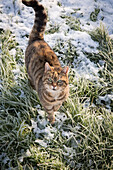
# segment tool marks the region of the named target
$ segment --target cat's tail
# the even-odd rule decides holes
[[[47,21],[47,14],[43,6],[40,4],[39,3],[37,0],[22,0],[22,3],[29,7],[32,7],[34,9],[35,13],[35,19],[33,27],[31,33],[29,37],[29,43],[30,45],[33,41],[38,40],[43,40],[44,38],[44,33]]]

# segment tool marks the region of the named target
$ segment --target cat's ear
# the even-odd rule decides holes
[[[67,74],[69,69],[69,67],[67,66],[65,66],[62,71],[63,73]]]
[[[48,62],[46,62],[45,65],[45,72],[50,71],[51,71],[51,68]]]

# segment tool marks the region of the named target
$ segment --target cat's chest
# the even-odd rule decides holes
[[[60,94],[60,92],[56,90],[50,90],[50,95],[56,100],[59,98]]]

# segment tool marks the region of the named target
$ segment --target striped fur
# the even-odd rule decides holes
[[[56,55],[46,42],[44,40],[44,33],[46,25],[47,19],[47,15],[45,10],[43,6],[36,0],[22,0],[23,4],[34,9],[35,13],[35,19],[33,28],[29,37],[29,41],[28,46],[25,53],[25,63],[26,67],[29,77],[30,82],[32,86],[38,93],[39,98],[42,105],[47,112],[48,114],[49,121],[53,124],[55,120],[54,112],[58,110],[62,104],[67,98],[69,93],[68,76],[68,66],[62,68],[58,59]]]

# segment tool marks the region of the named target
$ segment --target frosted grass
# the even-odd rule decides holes
[[[4,169],[69,169],[112,169],[112,155],[113,151],[112,147],[113,139],[113,133],[112,129],[113,125],[113,107],[112,102],[113,98],[113,79],[112,68],[113,42],[105,28],[102,25],[94,30],[86,32],[79,21],[75,24],[72,16],[69,24],[65,24],[68,14],[73,13],[67,5],[65,14],[61,19],[60,17],[58,23],[54,29],[54,24],[49,25],[46,35],[47,42],[49,38],[51,45],[57,54],[63,66],[67,64],[70,66],[69,76],[70,84],[70,95],[68,100],[67,100],[56,114],[56,122],[54,126],[50,125],[47,119],[47,115],[41,106],[36,92],[30,87],[24,64],[24,53],[23,51],[26,46],[24,39],[27,43],[28,35],[24,38],[26,30],[18,33],[19,37],[14,35],[13,26],[12,29],[13,33],[9,31],[1,32],[0,37],[1,44],[0,71],[0,127],[1,131],[0,136],[0,166]],[[77,71],[81,66],[80,58],[83,60],[85,65],[90,64],[91,73],[84,76]],[[58,17],[64,4],[59,3],[57,8],[59,12]],[[8,5],[7,12],[9,12],[12,8],[12,0]],[[77,9],[73,15],[80,15],[82,10]],[[42,1],[50,4],[57,4],[57,1]],[[16,15],[9,23],[13,25],[13,19],[20,20]],[[66,1],[65,5],[70,4],[73,6],[73,1]],[[81,73],[87,69],[85,73],[89,72],[86,66]],[[67,25],[64,30],[61,32],[63,26]],[[27,8],[21,12],[27,13]],[[23,30],[24,29],[24,24],[20,24]],[[60,26],[60,21],[64,21],[62,25]],[[19,10],[17,5],[15,12]],[[29,20],[27,27],[31,24]],[[25,14],[24,19],[26,20],[27,16]],[[14,39],[18,39],[19,44]],[[19,26],[16,31],[21,28]],[[82,40],[82,36],[86,38]],[[21,44],[22,39],[24,44]],[[70,28],[71,23],[73,27]],[[4,0],[3,3],[7,4]],[[63,31],[66,29],[65,34]],[[18,48],[22,46],[22,49]],[[80,48],[81,45],[82,51]]]

